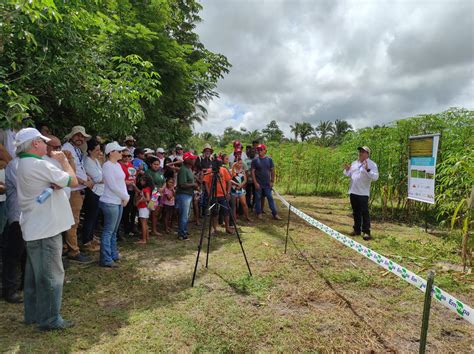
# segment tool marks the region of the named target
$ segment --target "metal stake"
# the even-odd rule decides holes
[[[427,337],[428,328],[429,322],[429,318],[431,306],[432,292],[435,273],[433,271],[429,271],[428,274],[426,291],[425,292],[425,298],[423,311],[422,326],[421,332],[420,343],[419,353],[424,354],[426,349]]]

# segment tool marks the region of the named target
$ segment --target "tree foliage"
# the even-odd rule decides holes
[[[279,127],[276,121],[272,120],[262,131],[264,138],[268,141],[281,142],[284,136],[283,132]]]
[[[0,5],[0,109],[0,121],[3,126],[28,125],[34,120],[40,120],[51,125],[59,135],[77,123],[110,137],[116,137],[137,131],[145,142],[160,140],[166,145],[189,138],[192,124],[205,118],[206,112],[201,103],[216,96],[215,88],[218,80],[228,71],[230,65],[223,55],[209,52],[200,41],[194,30],[199,20],[200,4],[194,0],[163,0],[135,1],[131,0],[101,1],[5,0]]]

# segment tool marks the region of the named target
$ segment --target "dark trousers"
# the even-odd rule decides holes
[[[368,203],[369,197],[367,196],[363,196],[354,194],[350,194],[350,200],[353,211],[354,224],[353,229],[356,234],[360,234],[361,231],[370,235],[370,219]]]
[[[128,203],[123,209],[122,221],[124,227],[124,231],[126,235],[132,232],[134,232],[135,226],[135,220],[137,212],[137,209],[135,205],[135,191],[128,191],[130,198]]]
[[[249,209],[253,209],[254,202],[255,198],[255,190],[254,183],[247,183],[245,188],[246,192],[246,202]]]
[[[87,188],[85,194],[85,198],[83,206],[83,210],[85,211],[82,232],[82,243],[85,244],[93,240],[93,233],[95,229],[97,222],[100,210],[99,205],[99,201],[100,197]]]
[[[22,288],[22,284],[24,279],[26,259],[25,243],[22,237],[22,234],[19,222],[14,222],[6,227],[4,234],[3,261],[3,269],[2,278],[3,296],[8,296]],[[21,283],[18,282],[18,269],[21,268]]]

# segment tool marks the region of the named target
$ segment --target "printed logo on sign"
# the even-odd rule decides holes
[[[389,260],[388,265],[389,270],[392,271],[394,268],[393,262]]]
[[[452,299],[449,299],[449,303],[451,306],[456,308],[456,312],[461,316],[463,317],[466,316],[470,316],[470,314],[464,307],[463,303],[462,303],[458,300],[453,301]]]
[[[464,314],[463,305],[460,301],[456,301],[456,309],[459,315],[460,314],[462,317]]]
[[[363,249],[361,245],[360,244],[357,246],[357,250],[360,252],[362,252]]]
[[[381,264],[383,262],[382,257],[378,254],[375,256],[377,263]]]
[[[352,240],[350,240],[349,244],[352,248],[354,246],[355,242]]]
[[[408,277],[407,270],[404,268],[402,268],[401,271],[402,278],[405,279]]]
[[[441,291],[438,287],[434,287],[434,294],[435,298],[439,301],[445,301],[446,299],[447,298],[443,295],[442,295]]]
[[[366,252],[367,257],[371,257],[372,255],[372,253],[370,249],[367,249]]]

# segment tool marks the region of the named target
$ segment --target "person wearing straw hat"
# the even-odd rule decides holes
[[[92,136],[88,134],[83,126],[74,126],[69,134],[67,134],[63,140],[68,141],[64,144],[62,149],[71,153],[74,158],[75,166],[75,170],[79,185],[71,189],[70,202],[75,222],[71,229],[67,231],[65,239],[67,250],[67,255],[69,259],[77,262],[86,263],[91,261],[91,259],[81,254],[78,244],[77,230],[80,219],[80,214],[84,201],[85,189],[88,188],[92,189],[94,184],[87,174],[84,166],[85,156],[81,148]]]
[[[136,141],[133,136],[129,135],[125,137],[124,143],[125,145],[133,157],[134,154],[135,146]]]
[[[160,162],[160,167],[163,171],[164,167],[165,155],[165,150],[163,148],[159,147],[156,151],[156,156]]]
[[[363,240],[371,240],[369,205],[368,203],[369,199],[371,183],[373,181],[377,181],[379,177],[378,168],[376,164],[369,158],[371,151],[369,147],[365,146],[362,146],[358,148],[359,155],[358,159],[353,162],[344,166],[344,175],[351,178],[349,190],[350,200],[353,211],[353,216],[354,220],[353,231],[349,234],[352,236],[357,236],[363,234]]]
[[[67,187],[74,187],[78,185],[77,177],[65,154],[60,151],[52,151],[50,156],[60,163],[62,170],[42,158],[47,152],[47,143],[51,140],[43,135],[35,128],[25,128],[18,132],[15,139],[16,153],[19,158],[16,176],[17,180],[17,200],[21,212],[19,220],[23,237],[26,242],[27,257],[24,286],[24,319],[26,324],[36,323],[41,331],[48,331],[62,329],[70,327],[74,324],[63,319],[60,314],[64,275],[64,270],[62,260],[62,232],[68,230],[75,222],[67,196],[62,188]]]
[[[203,148],[202,153],[202,155],[197,158],[195,165],[196,170],[200,171],[202,170],[206,170],[211,167],[211,165],[212,161],[211,156],[213,152],[212,146],[208,143],[206,143]]]

